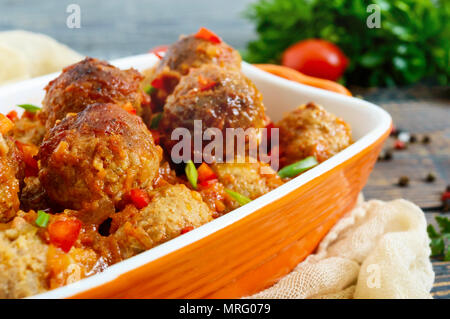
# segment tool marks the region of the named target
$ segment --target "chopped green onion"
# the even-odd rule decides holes
[[[164,113],[160,112],[162,113],[158,113],[154,116],[152,118],[150,126],[150,129],[157,129],[159,125],[160,119],[161,121],[162,115]]]
[[[314,156],[310,156],[298,162],[297,162],[290,165],[286,166],[279,171],[278,174],[281,178],[292,177],[296,176],[301,173],[317,165],[319,163],[318,162]]]
[[[151,94],[157,89],[155,88],[151,85],[148,85],[144,87],[144,91],[148,94],[150,95]]]
[[[242,206],[251,202],[251,199],[243,195],[229,189],[225,189],[226,192],[235,200]]]
[[[19,104],[21,105],[16,105],[21,108],[22,108],[27,111],[31,113],[34,113],[40,110],[41,108],[37,106],[30,104]]]
[[[36,225],[40,227],[45,228],[48,224],[50,216],[50,215],[45,212],[42,210],[38,210],[38,215],[35,221]]]
[[[194,189],[197,189],[198,172],[192,160],[189,160],[186,164],[185,171],[188,181],[190,182]]]

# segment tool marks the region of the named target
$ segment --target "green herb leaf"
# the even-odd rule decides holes
[[[292,177],[296,176],[301,173],[317,165],[319,163],[318,162],[314,156],[310,156],[302,160],[287,166],[283,167],[278,173],[278,174],[281,178]]]
[[[260,0],[251,3],[245,13],[246,18],[254,23],[258,38],[248,43],[243,59],[252,63],[279,63],[285,49],[299,41],[312,38],[320,38],[336,44],[349,58],[350,64],[344,77],[345,83],[366,86],[404,85],[426,79],[445,85],[450,82],[449,54],[450,50],[449,27],[450,1],[446,0],[360,0],[356,1],[302,0]],[[367,12],[368,4],[376,3],[380,9],[380,27],[369,28],[367,23],[376,11]]]
[[[40,107],[30,104],[19,104],[21,105],[16,105],[21,108],[22,108],[27,111],[31,113],[35,113],[41,109]]]
[[[40,227],[45,228],[48,224],[50,216],[50,215],[45,212],[41,210],[38,210],[38,215],[35,221],[36,225]]]
[[[190,160],[186,163],[185,170],[186,176],[189,182],[190,182],[194,189],[197,189],[198,173],[196,168],[192,160]]]
[[[152,86],[152,85],[148,85],[144,87],[144,91],[149,95],[150,95],[157,89]]]
[[[450,239],[450,222],[449,218],[442,216],[436,216],[436,221],[439,226],[440,232],[437,232],[435,228],[430,224],[427,228],[428,235],[432,241],[430,242],[431,254],[433,256],[443,256],[445,261],[450,261],[450,245],[446,245]]]
[[[151,120],[150,129],[157,129],[158,127],[163,114],[164,113],[160,112],[153,116]]]
[[[235,200],[242,206],[251,202],[251,199],[243,195],[229,189],[225,189],[226,192]]]

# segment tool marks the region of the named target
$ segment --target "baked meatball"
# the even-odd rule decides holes
[[[207,64],[214,64],[224,68],[229,68],[240,69],[241,65],[241,58],[238,52],[222,41],[216,43],[203,39],[195,37],[195,35],[190,35],[181,38],[169,47],[163,58],[157,66],[153,75],[153,79],[156,79],[157,89],[152,94],[152,104],[160,111],[167,97],[173,90],[180,80],[182,76],[187,75],[191,68],[197,68]]]
[[[324,161],[344,149],[352,143],[351,130],[350,126],[340,118],[328,112],[320,106],[314,103],[308,103],[297,108],[283,117],[276,125],[279,129],[281,155],[280,162],[282,166],[296,162],[310,156],[315,156],[319,162]]]
[[[222,132],[225,150],[227,144],[231,146],[232,140],[226,142],[226,128],[233,128],[246,130],[250,128],[254,129],[247,136],[245,140],[246,144],[252,138],[255,142],[259,142],[259,129],[265,127],[265,110],[262,100],[262,96],[252,82],[239,71],[221,68],[216,65],[209,64],[192,70],[187,76],[183,77],[173,93],[168,99],[164,107],[163,115],[159,125],[162,133],[162,141],[169,152],[177,141],[171,140],[172,131],[177,128],[187,128],[194,139],[194,120],[202,120],[202,133],[209,128],[216,128]],[[210,141],[204,141],[205,146]]]
[[[83,110],[89,105],[95,103],[113,103],[119,105],[124,105],[128,103],[136,110],[139,116],[142,112],[142,103],[149,103],[149,97],[143,91],[140,85],[143,76],[136,69],[121,70],[111,65],[104,61],[92,58],[87,58],[64,69],[61,75],[47,85],[45,89],[47,91],[43,103],[43,114],[46,121],[46,125],[47,129],[52,128],[57,120],[62,120],[69,113],[77,113]]]
[[[18,195],[20,186],[19,179],[23,178],[23,159],[14,142],[10,136],[5,136],[0,133],[0,223],[7,222],[13,218],[18,210],[20,204]]]
[[[269,165],[250,158],[242,158],[238,157],[234,162],[217,163],[212,165],[211,167],[217,176],[219,181],[227,188],[247,197],[253,200],[283,184],[282,180],[277,174]]]
[[[155,145],[151,134],[139,117],[131,114],[115,104],[97,104],[89,105],[83,112],[70,115],[49,131],[42,144],[38,156],[40,163],[39,178],[51,201],[60,206],[81,211],[79,218],[86,222],[101,223],[107,216],[109,210],[104,207],[117,207],[122,200],[132,189],[150,187],[158,173],[158,169],[162,154],[161,148]],[[91,212],[96,209],[103,210],[98,215]]]
[[[189,230],[200,226],[212,220],[212,212],[203,201],[199,193],[191,190],[181,183],[176,185],[169,185],[162,187],[150,192],[151,203],[148,206],[140,210],[131,205],[127,206],[124,211],[117,214],[113,217],[112,230],[118,229],[113,235],[117,241],[123,258],[128,258],[178,236],[183,233]]]

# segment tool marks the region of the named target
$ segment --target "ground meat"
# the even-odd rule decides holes
[[[14,142],[10,136],[3,136],[0,132],[0,222],[7,222],[13,218],[18,210],[20,205],[19,198],[19,191],[20,183],[19,179],[23,178],[23,160],[20,152],[18,151]]]
[[[310,156],[315,156],[318,161],[321,162],[341,151],[352,143],[351,130],[350,126],[340,118],[328,112],[319,105],[312,103],[308,103],[297,108],[291,112],[285,115],[283,119],[275,124],[279,129],[281,158],[279,163],[283,166],[296,162]]]
[[[13,135],[14,139],[22,143],[28,144],[32,144],[38,146],[42,141],[46,132],[45,124],[41,117],[42,113],[41,112],[35,113],[25,112],[23,116],[19,119],[14,122],[15,126],[13,130]]]
[[[281,179],[269,165],[246,157],[248,158],[238,158],[232,163],[227,162],[214,164],[211,167],[216,174],[219,180],[225,187],[249,198],[253,200],[261,196],[279,186],[283,184]]]
[[[254,128],[253,132],[247,136],[246,141],[251,138],[259,140],[259,128],[265,127],[265,111],[261,95],[252,82],[239,71],[220,68],[215,65],[209,64],[197,69],[193,69],[187,76],[183,77],[176,89],[166,102],[160,125],[163,144],[169,152],[177,141],[171,140],[172,131],[177,128],[186,128],[190,131],[192,139],[194,138],[194,120],[202,120],[202,132],[209,128],[216,128],[222,132],[225,148],[227,143],[232,143],[232,140],[226,141],[226,128],[244,129]],[[204,145],[208,145],[209,141],[204,141]]]
[[[153,191],[149,194],[152,199],[151,203],[145,208],[138,210],[133,206],[127,206],[123,212],[116,214],[113,218],[112,230],[118,229],[113,235],[117,241],[121,250],[122,258],[128,258],[178,236],[185,231],[198,227],[212,220],[212,212],[203,201],[199,193],[188,189],[185,185],[181,184],[175,185],[168,185]]]
[[[37,234],[37,228],[33,226],[20,217],[16,217],[9,228],[0,230],[0,299],[5,298],[21,298],[43,292],[47,290],[46,276],[47,256],[48,247]]]
[[[114,104],[93,104],[82,112],[67,117],[50,131],[41,145],[38,157],[40,161],[39,179],[52,202],[65,208],[75,209],[81,211],[79,217],[85,222],[100,223],[107,218],[108,210],[114,210],[132,189],[151,187],[153,180],[157,176],[159,164],[162,156],[162,151],[160,147],[155,145],[151,134],[139,117],[131,114]]]
[[[189,35],[181,38],[169,47],[163,58],[157,66],[152,79],[159,79],[162,83],[162,87],[152,93],[152,102],[157,109],[161,110],[167,97],[173,90],[180,80],[181,77],[187,74],[191,68],[197,68],[207,64],[214,64],[224,68],[234,68],[239,70],[241,66],[241,58],[238,52],[222,41],[221,43],[215,43],[202,39],[197,38],[193,35]]]
[[[142,75],[137,71],[133,69],[121,70],[107,63],[107,62],[92,58],[87,58],[82,61],[65,68],[60,76],[48,84],[46,88],[47,93],[43,101],[43,112],[47,129],[53,127],[56,121],[62,119],[69,113],[77,113],[83,110],[89,105],[95,103],[112,103],[120,105],[124,105],[128,103],[136,110],[139,116],[142,112],[142,104],[149,104],[149,98],[141,88]]]

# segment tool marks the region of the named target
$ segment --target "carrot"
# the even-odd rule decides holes
[[[272,64],[254,64],[254,66],[260,69],[283,78],[307,85],[327,90],[346,95],[352,96],[351,92],[343,86],[337,83],[332,81],[305,75],[293,69],[286,67],[278,65]]]
[[[5,134],[7,133],[14,128],[14,124],[13,123],[9,118],[2,114],[0,114],[0,134]]]

